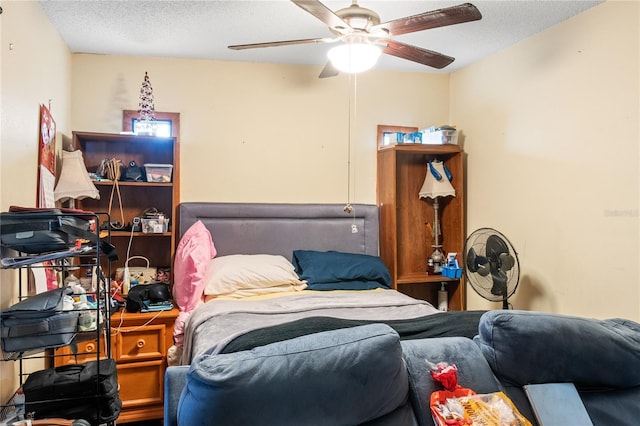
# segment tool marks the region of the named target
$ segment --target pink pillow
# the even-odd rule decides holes
[[[206,283],[205,279],[209,263],[217,254],[211,235],[202,222],[198,220],[183,235],[176,250],[174,264],[174,275],[173,296],[182,313],[190,312],[202,303],[203,291]],[[181,315],[181,321],[177,321],[174,327],[174,337],[182,332],[186,315]]]

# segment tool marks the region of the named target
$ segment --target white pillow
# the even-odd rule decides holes
[[[219,256],[211,260],[209,265],[204,294],[208,296],[230,296],[237,292],[239,296],[285,291],[302,290],[307,284],[299,280],[298,276],[295,272],[294,267],[284,256],[259,254],[257,255],[235,255]]]

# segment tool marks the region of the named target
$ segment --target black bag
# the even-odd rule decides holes
[[[51,418],[84,419],[95,425],[116,420],[120,414],[122,403],[119,397],[116,364],[113,359],[109,358],[98,361],[90,361],[84,364],[73,364],[37,371],[29,375],[23,386],[27,413],[34,413],[34,419]]]
[[[144,284],[139,284],[131,288],[128,293],[126,301],[126,310],[129,312],[139,312],[144,306],[144,301],[149,301],[154,303],[170,301],[171,297],[170,289],[168,284],[160,282]]]
[[[0,242],[3,246],[23,253],[36,254],[60,250],[65,250],[75,246],[76,239],[86,239],[95,244],[99,243],[101,249],[110,260],[117,260],[117,254],[114,246],[99,238],[97,234],[91,231],[90,219],[96,217],[91,213],[77,210],[61,209],[34,209],[15,207],[11,207],[9,212],[0,212]]]
[[[69,286],[44,292],[23,300],[0,312],[0,331],[1,345],[3,352],[21,352],[46,348],[52,348],[66,345],[70,343],[76,335],[79,315],[78,311],[63,311],[63,296],[72,294],[73,290]]]
[[[142,167],[138,166],[135,161],[131,161],[125,170],[124,176],[122,178],[123,181],[145,181],[146,176]]]

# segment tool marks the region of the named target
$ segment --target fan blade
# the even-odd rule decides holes
[[[482,18],[480,11],[473,5],[469,3],[459,5],[447,8],[440,9],[382,23],[372,28],[370,32],[375,32],[375,30],[382,29],[386,30],[393,36],[456,24],[478,20]]]
[[[515,263],[515,258],[511,255],[507,253],[503,253],[499,255],[500,265],[500,270],[504,271],[508,271],[512,269],[514,267]]]
[[[327,43],[331,43],[337,41],[336,39],[326,38],[314,38],[312,39],[303,39],[282,41],[270,42],[248,44],[238,45],[232,45],[228,46],[229,49],[236,50],[242,50],[246,49],[259,48],[280,46],[302,44],[310,44]]]
[[[339,70],[338,70],[334,67],[330,61],[329,62],[328,60],[323,69],[319,75],[319,78],[324,78],[337,76],[339,74]]]
[[[488,276],[491,271],[491,268],[488,262],[477,265],[479,266],[478,267],[477,272],[482,277]],[[487,260],[486,258],[483,259]]]
[[[468,251],[466,258],[466,265],[468,270],[475,273],[478,269],[478,265],[477,260],[478,257],[476,252],[474,248],[472,246]]]
[[[467,270],[473,273],[477,273],[483,277],[487,276],[490,272],[489,261],[486,257],[478,255],[474,248],[472,246],[467,253],[466,262]]]
[[[497,263],[500,255],[505,254],[510,254],[509,249],[507,243],[503,240],[498,235],[492,234],[487,238],[486,249],[486,255],[493,261]]]
[[[351,27],[341,18],[319,1],[315,0],[290,0],[295,4],[321,21],[326,25],[339,34],[347,34],[352,31]]]
[[[491,294],[498,296],[503,296],[505,299],[508,295],[507,288],[507,275],[500,271],[492,272],[493,285],[491,289]]]
[[[454,58],[432,51],[415,46],[387,39],[377,40],[376,44],[381,44],[383,47],[383,52],[390,55],[415,62],[435,68],[442,69],[454,61]]]

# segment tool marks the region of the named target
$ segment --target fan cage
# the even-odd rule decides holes
[[[492,294],[493,280],[491,274],[483,276],[478,273],[470,271],[466,264],[464,270],[468,282],[475,291],[482,297],[487,300],[494,302],[504,302],[514,294],[518,286],[520,277],[520,270],[518,254],[513,245],[507,237],[500,232],[492,228],[478,228],[467,238],[464,249],[465,260],[466,260],[470,249],[473,248],[478,255],[485,256],[487,239],[494,234],[503,240],[506,244],[510,253],[515,259],[514,265],[510,270],[506,272],[507,278],[507,295]]]

